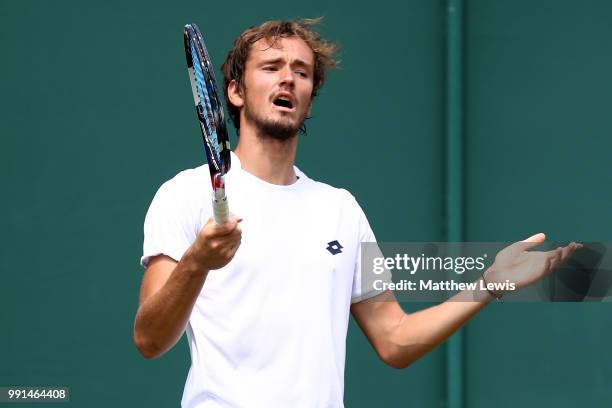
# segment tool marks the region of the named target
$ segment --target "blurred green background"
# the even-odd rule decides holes
[[[341,68],[331,73],[314,106],[306,137],[301,138],[297,165],[313,178],[351,190],[363,207],[379,241],[441,241],[448,238],[449,219],[446,214],[448,97],[447,16],[452,9],[445,1],[315,1],[297,4],[284,2],[108,1],[0,1],[0,164],[1,203],[0,385],[69,386],[72,407],[133,406],[178,407],[189,364],[186,340],[159,360],[145,361],[132,345],[132,328],[143,270],[139,267],[144,215],[158,186],[182,169],[200,165],[204,158],[184,61],[182,26],[189,21],[199,23],[216,66],[221,64],[235,37],[245,28],[269,19],[324,16],[323,35],[341,44]],[[473,241],[512,241],[542,230],[553,240],[611,241],[612,168],[609,157],[612,146],[612,5],[609,1],[471,0],[463,2],[460,117],[464,163],[461,168],[464,238]],[[612,407],[612,314],[608,304],[495,304],[467,324],[461,354],[464,365],[460,380],[464,407]],[[379,361],[357,326],[351,323],[348,340],[345,399],[346,407],[447,407],[447,357],[443,346],[404,371],[392,370]],[[427,305],[405,304],[407,312]]]

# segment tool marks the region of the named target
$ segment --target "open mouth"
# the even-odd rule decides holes
[[[293,109],[293,105],[291,101],[287,98],[282,96],[277,98],[273,101],[274,105],[285,108],[289,109]]]

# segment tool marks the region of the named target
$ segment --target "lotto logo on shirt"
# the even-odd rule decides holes
[[[327,243],[328,245],[326,249],[333,255],[335,255],[342,252],[343,246],[336,240],[332,241]]]

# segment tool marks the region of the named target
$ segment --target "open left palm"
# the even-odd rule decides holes
[[[567,260],[572,255],[574,251],[582,247],[583,245],[573,242],[563,247],[559,247],[554,250],[546,251],[527,251],[530,249],[544,242],[545,234],[539,233],[530,237],[523,241],[517,242],[505,248],[498,253],[492,266],[486,273],[485,277],[487,282],[504,282],[509,281],[514,283],[517,289],[523,288],[532,284],[551,273]]]

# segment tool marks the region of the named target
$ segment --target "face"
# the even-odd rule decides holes
[[[261,136],[283,140],[289,139],[296,136],[310,110],[313,85],[314,53],[304,41],[297,37],[280,38],[272,46],[264,39],[260,40],[252,45],[246,64],[244,78],[244,88],[240,93],[237,103],[232,102],[243,111],[247,125],[253,125]],[[242,128],[245,123],[240,123]]]

